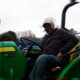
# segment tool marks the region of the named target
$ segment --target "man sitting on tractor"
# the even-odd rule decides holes
[[[54,22],[52,20],[48,19],[44,21],[43,26],[43,27],[47,33],[47,35],[45,35],[41,42],[42,49],[43,47],[42,53],[37,59],[32,71],[29,77],[30,77],[30,80],[44,80],[44,75],[48,75],[48,74],[52,67],[61,66],[63,64],[64,66],[63,61],[63,55],[65,54],[75,46],[79,41],[76,37],[65,30],[63,29],[59,29],[55,28]]]

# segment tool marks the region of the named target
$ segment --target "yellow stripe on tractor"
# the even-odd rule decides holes
[[[0,52],[7,52],[16,51],[14,47],[0,47]]]

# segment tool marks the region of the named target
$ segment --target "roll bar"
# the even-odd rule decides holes
[[[74,5],[80,2],[76,2],[76,0],[70,0],[70,4],[69,2],[64,8],[62,12],[62,17],[61,24],[61,28],[65,29],[65,22],[66,20],[65,21],[66,17],[66,13],[68,9],[69,8]]]

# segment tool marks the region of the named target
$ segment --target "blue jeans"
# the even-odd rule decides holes
[[[31,80],[45,80],[44,77],[46,74],[47,76],[52,67],[60,66],[62,63],[56,56],[52,55],[43,54],[41,55],[40,55],[36,61],[36,62],[31,73],[29,77],[30,79]]]

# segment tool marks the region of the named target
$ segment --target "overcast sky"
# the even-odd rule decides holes
[[[61,16],[62,10],[67,3],[69,3],[69,0],[0,0],[0,18],[1,22],[0,27],[0,33],[10,30],[12,30],[16,32],[19,31],[23,31],[30,30],[38,37],[40,37],[44,35],[43,28],[40,27],[42,24],[45,18],[52,17],[55,22],[55,26],[56,25],[60,26],[61,24]],[[80,3],[76,5],[70,8],[67,12],[66,27],[69,28],[73,28],[79,32],[80,32]],[[78,1],[80,2],[80,0],[76,0]]]

